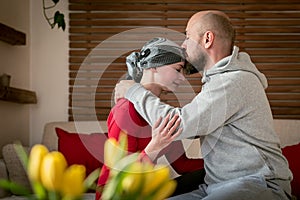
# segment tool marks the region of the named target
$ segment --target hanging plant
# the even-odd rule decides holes
[[[47,13],[47,11],[51,9],[51,10],[56,6],[59,1],[60,0],[52,0],[53,4],[54,5],[48,6],[46,6],[45,0],[43,0],[43,12],[44,16],[46,19],[51,28],[53,29],[57,23],[58,28],[62,28],[63,32],[64,31],[66,26],[64,16],[64,14],[59,12],[60,11],[56,11],[53,17],[49,17]]]

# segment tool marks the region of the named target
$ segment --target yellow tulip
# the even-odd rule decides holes
[[[121,131],[119,137],[119,145],[120,147],[123,151],[123,155],[124,157],[127,153],[128,147],[128,141],[127,134],[123,131]]]
[[[40,170],[42,161],[45,156],[49,152],[47,148],[43,145],[39,144],[33,146],[30,152],[28,163],[28,169],[27,167],[28,176],[30,180],[36,182],[40,182]]]
[[[61,191],[64,197],[67,197],[73,199],[82,195],[85,190],[84,184],[84,180],[86,175],[86,169],[84,165],[80,165],[74,164],[67,168],[63,175],[62,185],[61,187]]]
[[[139,162],[134,162],[123,172],[121,172],[125,174],[121,184],[122,186],[123,191],[124,191],[127,193],[132,194],[138,191],[142,185],[143,175],[143,164]]]
[[[53,151],[53,152],[48,153],[44,158],[42,162],[41,169],[41,179],[42,183],[48,190],[57,191],[61,188],[63,175],[65,170],[67,166],[67,163],[63,154],[57,151]]]
[[[152,171],[145,172],[145,181],[144,185],[147,187],[143,187],[142,194],[144,195],[148,195],[159,188],[164,182],[169,181],[170,177],[170,171],[168,167],[166,166],[156,165],[152,170]]]
[[[174,180],[170,180],[166,182],[163,185],[158,188],[154,195],[151,199],[154,200],[162,200],[170,196],[174,191],[176,187],[176,182]]]
[[[113,168],[113,165],[114,167],[117,161],[118,161],[126,155],[126,150],[125,150],[121,148],[119,143],[117,142],[115,138],[110,138],[105,142],[104,149],[104,161],[107,167]]]

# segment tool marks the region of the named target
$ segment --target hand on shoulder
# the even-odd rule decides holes
[[[118,100],[125,97],[125,95],[129,88],[135,84],[136,83],[132,80],[121,80],[120,82],[116,84],[115,88],[114,99],[114,100],[116,104]]]
[[[150,157],[151,160],[154,160],[158,154],[162,149],[166,147],[174,141],[174,139],[180,135],[182,131],[182,128],[179,128],[180,123],[181,121],[178,115],[174,115],[174,116],[170,118],[170,114],[169,113],[163,121],[162,122],[162,118],[160,117],[153,126],[152,129],[152,138],[150,142],[145,149],[146,154]]]

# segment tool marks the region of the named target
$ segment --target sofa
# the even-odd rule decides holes
[[[105,121],[80,121],[78,122],[50,122],[45,125],[41,143],[48,147],[49,151],[57,150],[61,151],[66,157],[68,164],[82,164],[87,167],[87,174],[102,165],[103,157],[103,145],[106,139],[107,127]],[[293,172],[294,178],[292,182],[292,191],[294,196],[300,199],[300,161],[299,157],[300,151],[300,120],[296,120],[274,119],[274,125],[275,129],[279,136],[282,146],[282,150],[289,162],[290,168]],[[0,179],[9,179],[30,188],[30,186],[24,169],[14,149],[13,144],[6,144],[2,150],[2,155],[3,159],[0,160]],[[191,140],[187,139],[182,141],[188,157],[195,158],[201,157],[201,152],[199,152],[200,145],[199,140]],[[25,198],[16,195],[14,191],[6,191],[0,188],[0,200],[21,200]],[[90,193],[86,192],[83,199],[94,199],[94,193]],[[178,176],[175,171],[171,169],[172,177]],[[167,164],[166,159],[162,158],[158,161]],[[25,147],[26,152],[30,152],[30,147]]]

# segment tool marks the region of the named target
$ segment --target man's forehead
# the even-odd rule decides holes
[[[190,35],[191,34],[196,30],[199,25],[200,24],[195,22],[197,21],[189,21],[186,28],[185,33],[186,35]]]

